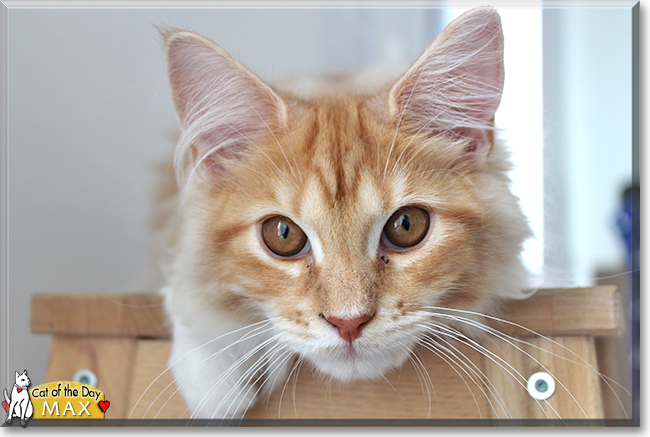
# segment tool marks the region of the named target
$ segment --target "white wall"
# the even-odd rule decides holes
[[[563,8],[543,10],[544,50],[545,177],[547,252],[545,257],[548,281],[565,286],[583,286],[593,284],[597,269],[605,267],[621,267],[625,257],[624,247],[615,225],[615,219],[620,206],[622,191],[632,181],[632,14],[629,8]]]

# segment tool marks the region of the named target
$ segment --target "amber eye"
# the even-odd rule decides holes
[[[399,248],[408,248],[414,246],[423,240],[429,228],[430,222],[430,217],[428,212],[418,207],[410,206],[399,209],[391,216],[384,227],[384,235],[388,241]]]
[[[276,216],[268,219],[262,224],[262,237],[264,242],[271,251],[280,256],[285,257],[289,257],[300,253],[307,243],[307,237],[300,227],[286,217],[280,216]]]

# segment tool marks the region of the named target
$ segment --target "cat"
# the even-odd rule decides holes
[[[501,99],[504,80],[503,35],[499,14],[492,7],[480,7],[463,14],[449,25],[400,78],[374,90],[352,89],[341,81],[331,81],[324,89],[301,94],[268,86],[215,43],[197,34],[176,29],[163,32],[172,97],[182,128],[174,159],[179,192],[169,219],[163,295],[173,330],[172,352],[169,361],[174,380],[194,418],[241,418],[250,406],[284,382],[295,359],[308,362],[321,374],[342,381],[377,378],[405,363],[414,347],[430,334],[425,325],[439,308],[452,308],[492,315],[504,301],[527,297],[528,273],[520,258],[523,242],[532,235],[527,220],[509,186],[510,155],[495,135],[494,118]],[[481,334],[469,325],[443,319],[445,324],[475,337]]]
[[[27,375],[27,371],[25,369],[22,375],[15,371],[15,382],[10,398],[6,389],[4,391],[4,395],[7,413],[6,423],[9,425],[14,417],[18,417],[22,426],[26,426],[27,420],[31,418],[33,414],[33,405],[30,399],[27,388],[31,383]]]

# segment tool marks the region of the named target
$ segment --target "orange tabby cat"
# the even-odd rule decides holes
[[[296,356],[311,363],[318,371],[343,381],[378,377],[403,363],[415,346],[427,336],[426,321],[444,322],[432,308],[457,308],[489,314],[503,298],[522,298],[527,276],[520,259],[521,248],[530,231],[516,199],[509,190],[507,150],[494,138],[494,115],[500,101],[503,84],[503,37],[499,14],[489,7],[474,9],[452,22],[399,80],[373,92],[327,89],[310,99],[270,88],[209,39],[186,31],[171,31],[165,34],[169,74],[175,106],[183,128],[175,159],[180,191],[166,271],[166,307],[173,323],[174,337],[171,364],[177,384],[195,418],[239,417],[263,394],[282,384]],[[455,326],[468,333],[468,326]]]

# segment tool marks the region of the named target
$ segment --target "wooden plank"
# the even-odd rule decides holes
[[[603,394],[603,401],[606,418],[628,419],[633,415],[631,375],[632,368],[631,342],[627,333],[619,336],[596,338],[596,345],[600,371],[612,379],[605,378],[601,379],[601,390]]]
[[[494,406],[491,410],[493,419],[528,419],[527,405],[530,401],[530,397],[525,388],[526,380],[524,375],[527,371],[525,364],[527,359],[526,355],[516,348],[511,346],[506,342],[496,341],[493,337],[484,340],[482,345],[486,351],[483,358],[483,365],[486,376],[486,387],[490,404]]]
[[[556,390],[553,396],[539,405],[529,409],[529,413],[532,418],[590,419],[600,419],[604,418],[600,385],[600,379],[597,372],[597,366],[595,345],[593,337],[559,337],[552,339],[556,342],[545,339],[530,339],[533,346],[528,347],[528,351],[540,364],[533,360],[529,361],[529,374],[539,371],[545,371],[554,376],[556,381]]]
[[[52,340],[51,349],[46,381],[70,381],[78,370],[86,368],[92,370],[97,376],[97,387],[105,393],[105,400],[110,401],[110,407],[105,414],[106,419],[123,418],[129,403],[128,396],[132,378],[136,347],[136,340],[128,338],[90,338],[61,336],[55,335]]]
[[[581,336],[567,336],[547,338],[524,338],[513,340],[493,340],[487,347],[505,361],[485,359],[486,373],[497,387],[509,410],[499,409],[498,419],[600,419],[604,417],[600,381],[593,337]],[[545,372],[552,376],[556,384],[555,392],[548,400],[538,401],[530,396],[527,389],[527,381],[535,372]]]
[[[527,336],[533,335],[531,331],[547,336],[556,335],[614,335],[620,332],[623,326],[620,297],[614,286],[600,286],[588,288],[541,290],[527,300],[509,302],[501,317],[511,323],[491,322],[491,326],[508,335]],[[515,325],[520,325],[528,329],[521,328]]]
[[[359,381],[347,384],[331,383],[315,374],[312,368],[307,365],[302,366],[297,374],[268,399],[261,399],[245,416],[250,419],[300,418],[304,419],[353,418],[453,418],[460,419],[490,417],[489,405],[481,390],[482,379],[473,374],[474,381],[457,366],[452,367],[432,353],[423,352],[420,359],[433,380],[433,388],[428,391],[421,381],[424,376],[418,373],[412,363],[408,363],[400,369],[386,376],[387,380]],[[131,420],[173,418],[190,418],[182,399],[176,390],[171,373],[165,370],[171,345],[168,341],[158,341],[142,340],[139,345],[130,399]],[[461,346],[455,354],[462,353],[469,360],[481,362],[476,352]]]
[[[47,333],[100,336],[104,335],[152,338],[169,338],[171,334],[162,303],[162,296],[150,294],[110,295],[38,294],[32,299],[31,330],[36,333]],[[622,330],[621,307],[615,287],[607,286],[589,288],[541,290],[528,300],[508,302],[501,316],[512,323],[490,322],[497,330],[510,335],[531,335],[529,331],[516,327],[515,323],[543,335],[614,335]]]
[[[621,333],[615,336],[600,337],[596,339],[596,343],[598,360],[601,371],[619,383],[615,384],[608,380],[603,380],[601,384],[605,414],[609,418],[626,419],[632,416],[632,386],[631,382],[632,372],[632,360],[631,311],[631,291],[632,273],[621,268],[600,270],[596,274],[599,285],[615,285],[620,292],[621,297],[622,317],[624,328]]]
[[[316,376],[312,368],[306,365],[268,398],[262,399],[247,412],[246,419],[424,419],[478,419],[482,418],[515,419],[535,419],[556,418],[569,419],[602,419],[603,413],[593,338],[570,336],[544,340],[527,338],[511,344],[501,340],[484,341],[482,345],[493,354],[491,359],[471,348],[460,344],[444,345],[444,360],[429,351],[422,351],[417,358],[430,377],[435,391],[430,391],[431,402],[422,381],[423,376],[409,361],[400,369],[386,376],[386,380],[364,381],[341,384]],[[188,419],[189,414],[181,397],[176,393],[171,374],[165,371],[170,348],[169,341],[140,341],[130,399],[133,410],[130,420],[161,418]],[[559,382],[555,394],[547,401],[538,402],[531,398],[525,386],[530,375],[541,370],[549,371]],[[465,366],[452,365],[445,361],[458,361],[461,356]]]
[[[164,312],[162,296],[154,294],[140,294],[110,295],[100,294],[96,295],[66,294],[38,294],[33,297],[31,315],[31,330],[35,333],[49,333],[71,335],[106,336],[144,337],[165,338],[170,336],[170,327]]]

